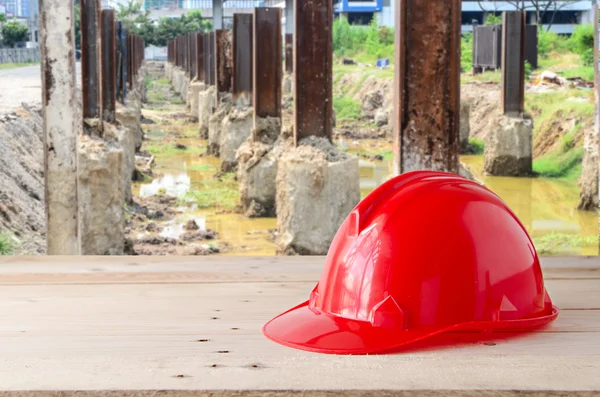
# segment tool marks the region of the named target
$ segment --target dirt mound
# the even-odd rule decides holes
[[[499,84],[494,84],[475,82],[463,84],[461,88],[461,100],[470,104],[470,138],[474,138],[485,141],[490,130],[491,126],[490,124],[501,111],[500,106],[500,97],[501,93]]]
[[[17,112],[4,117],[0,125],[0,233],[6,233],[15,238],[15,255],[31,255],[46,254],[45,240],[46,222],[44,200],[43,135],[43,121],[39,109],[29,109],[24,105]]]

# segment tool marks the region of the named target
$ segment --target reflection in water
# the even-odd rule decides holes
[[[147,197],[155,195],[159,193],[159,191],[164,190],[167,195],[181,198],[190,190],[191,184],[191,178],[187,173],[183,172],[184,173],[170,174],[166,174],[159,178],[152,181],[153,183],[141,185],[139,193],[141,197]]]
[[[503,199],[516,214],[534,238],[556,233],[573,234],[584,237],[598,237],[598,216],[592,212],[578,211],[579,189],[576,183],[539,178],[520,178],[490,177],[483,175],[483,156],[464,156],[460,159],[468,165],[477,178]],[[232,247],[231,255],[275,255],[275,247],[270,230],[277,228],[276,219],[249,219],[237,214],[217,214],[215,208],[199,209],[194,205],[190,204],[183,208],[174,221],[161,225],[164,229],[161,235],[175,238],[184,233],[184,225],[193,218],[201,228],[215,230],[219,235],[219,242],[228,242]],[[213,157],[183,152],[165,156],[159,156],[156,160],[156,171],[163,174],[148,184],[141,185],[136,193],[143,197],[157,194],[162,188],[170,195],[182,198],[188,191],[201,190],[214,185],[214,177],[219,167],[219,160]],[[368,161],[360,160],[360,185],[363,198],[389,178],[392,174],[392,160],[376,161]],[[361,141],[358,145],[351,143],[350,151],[359,150],[370,152],[379,152],[389,150],[390,145],[383,141]],[[571,249],[567,254],[598,255],[597,245]],[[190,147],[206,145],[206,142],[183,138],[183,142]],[[154,129],[150,129],[150,135],[156,137]]]
[[[577,183],[544,178],[522,178],[486,176],[483,172],[483,156],[462,156],[461,161],[468,165],[472,172],[491,190],[498,194],[517,215],[533,238],[554,234],[572,234],[584,237],[593,237],[598,238],[598,218],[596,213],[577,210],[580,192]],[[598,246],[594,245],[580,248],[573,248],[564,254],[598,255]]]

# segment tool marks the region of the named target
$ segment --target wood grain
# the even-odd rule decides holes
[[[483,336],[448,334],[390,355],[356,356],[328,356],[291,350],[271,342],[261,334],[261,326],[275,315],[305,300],[319,277],[324,258],[111,258],[1,258],[0,264],[0,390],[12,396],[191,396],[202,395],[225,396],[260,395],[285,396],[319,390],[319,396],[337,395],[351,391],[369,391],[369,395],[434,396],[592,395],[600,389],[600,284],[597,261],[574,259],[544,261],[547,288],[555,304],[561,308],[559,320],[535,333],[520,335],[502,333]]]

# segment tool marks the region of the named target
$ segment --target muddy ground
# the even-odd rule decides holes
[[[134,201],[126,206],[128,254],[141,255],[274,255],[277,222],[273,219],[248,220],[236,212],[238,183],[234,174],[220,174],[218,160],[206,155],[206,143],[198,138],[196,120],[191,120],[183,102],[172,90],[162,76],[156,74],[152,79],[143,113],[143,128],[146,133],[144,144],[137,158],[137,180],[134,187]],[[15,112],[0,115],[0,235],[9,236],[14,254],[45,254],[45,231],[42,136],[39,108],[30,109],[26,105]],[[349,117],[336,117],[334,139],[338,147],[361,158],[361,192],[363,197],[391,175],[392,119],[392,102],[391,75],[366,76],[363,71],[335,76],[334,92],[335,98],[348,97],[355,102],[356,112]],[[493,188],[514,195],[506,199],[515,207],[536,238],[550,238],[540,241],[541,251],[548,253],[594,254],[598,250],[591,247],[590,240],[597,239],[597,221],[592,213],[576,211],[577,189],[573,183],[541,179],[523,179],[515,181],[489,177],[485,183]],[[584,130],[591,127],[591,116],[577,111],[577,104],[587,100],[585,92],[565,96],[574,110],[549,116],[535,106],[531,110],[544,127],[534,140],[534,158],[550,154],[566,142],[577,148],[583,145]],[[471,137],[485,141],[489,118],[498,110],[499,84],[495,82],[471,81],[462,84],[462,98],[471,104]],[[289,95],[284,100],[284,128],[290,130],[292,101]],[[463,159],[479,174],[480,156]],[[563,90],[561,87],[531,87],[527,90]],[[557,252],[553,247],[563,243],[568,249]],[[577,237],[579,232],[584,240],[571,240],[569,236]],[[556,202],[563,202],[567,207],[556,207]],[[576,245],[581,246],[585,241],[585,248],[570,249]],[[560,240],[553,234],[555,230],[560,231]]]

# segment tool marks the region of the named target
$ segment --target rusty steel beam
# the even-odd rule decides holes
[[[117,57],[115,43],[116,34],[115,31],[115,11],[110,9],[104,9],[101,14],[102,20],[102,95],[103,119],[107,122],[113,123],[116,119],[116,61]]]
[[[132,34],[128,32],[126,40],[127,44],[127,84],[130,91],[132,89],[133,81],[133,55],[132,50],[133,52],[132,43]]]
[[[282,51],[281,18],[281,8],[255,8],[254,15],[253,36],[254,40],[253,69],[253,93],[254,117],[264,118],[268,117],[281,118],[281,112]]]
[[[298,1],[294,2],[295,28],[295,37],[294,60],[295,69],[294,86],[294,136],[296,145],[301,139],[311,136],[324,137],[331,140],[333,111],[332,104],[332,33],[333,11],[332,0],[312,0],[307,2]]]
[[[194,32],[190,34],[190,52],[191,62],[190,75],[190,79],[193,80],[197,77],[198,56],[197,51],[198,46],[197,42],[198,38],[198,34]]]
[[[231,31],[226,29],[216,30],[215,39],[215,63],[216,77],[217,93],[226,93],[231,91],[232,81],[232,73],[233,69],[232,64],[232,52]]]
[[[199,82],[205,82],[205,53],[204,49],[205,37],[203,33],[197,33],[196,42],[196,52],[197,56],[196,63],[196,77]]]
[[[83,119],[99,119],[101,116],[101,82],[100,84],[101,73],[100,69],[101,61],[100,57],[101,49],[99,45],[100,41],[100,0],[81,0],[81,45],[82,55],[81,59],[83,102]],[[83,133],[91,135],[92,131],[85,122]]]
[[[521,114],[524,110],[525,65],[525,43],[526,13],[521,11],[503,12],[502,41],[502,86],[501,93],[503,114]]]
[[[286,34],[285,37],[285,67],[286,73],[290,74],[293,73],[294,68],[293,63],[293,34]]]
[[[210,52],[211,44],[210,46],[211,38],[211,33],[209,32],[204,35],[204,54],[205,76],[205,85],[210,85],[211,61],[211,56]]]
[[[123,58],[121,66],[122,72],[121,82],[122,92],[122,96],[124,103],[127,97],[128,87],[127,88],[128,74],[128,67],[127,67],[129,59],[127,43],[127,31],[121,22],[122,31],[120,36],[122,48]]]
[[[394,115],[394,171],[396,175],[419,169],[457,173],[459,169],[460,76],[461,0],[399,0],[396,12],[396,60]]]
[[[216,34],[214,31],[210,33],[210,38],[209,42],[210,48],[210,60],[209,64],[210,70],[210,85],[214,86],[215,84],[216,86],[216,60],[215,62],[216,56]]]
[[[61,0],[40,0],[39,5],[40,14],[39,25],[41,60],[43,132],[43,142],[45,202],[47,255],[79,255],[79,231],[77,153],[77,138],[80,122],[77,106],[76,81],[76,66],[74,54],[74,31],[73,27],[74,11],[74,3]]]
[[[252,99],[253,85],[253,14],[234,14],[233,45],[233,84],[232,88],[233,96],[233,101],[237,102],[239,98],[243,97],[249,101]]]

